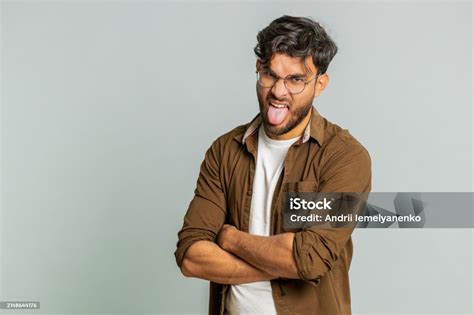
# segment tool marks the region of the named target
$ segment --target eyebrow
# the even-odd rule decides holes
[[[306,78],[307,75],[305,74],[299,73],[295,73],[287,76],[284,78]],[[267,67],[263,67],[263,69],[269,72],[274,76],[276,77],[280,77],[279,75],[274,72],[271,68]]]

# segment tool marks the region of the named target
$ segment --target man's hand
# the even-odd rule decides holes
[[[216,241],[220,248],[228,252],[237,256],[246,262],[268,273],[277,277],[290,278],[299,278],[295,260],[293,256],[293,247],[294,233],[286,233],[266,237],[250,234],[239,230],[234,226],[228,224],[224,224],[219,233]]]
[[[237,231],[238,231],[236,227],[228,224],[224,224],[221,229],[218,235],[217,240],[217,244],[223,249],[227,251],[231,251],[231,246],[232,248],[233,241],[237,241],[234,238]]]

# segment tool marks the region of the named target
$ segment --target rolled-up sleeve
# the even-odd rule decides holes
[[[194,196],[185,215],[183,225],[178,234],[177,248],[174,254],[178,266],[181,267],[186,251],[194,242],[201,240],[214,241],[225,220],[226,212],[224,194],[220,178],[220,166],[221,158],[219,141],[217,139],[206,152],[204,160],[201,165],[199,175],[194,193]]]
[[[321,277],[330,271],[339,258],[341,252],[346,245],[354,229],[353,225],[352,227],[328,228],[314,227],[305,229],[296,233],[293,245],[293,252],[298,272],[300,278],[314,284],[318,285]],[[370,192],[371,186],[371,160],[367,150],[357,142],[349,145],[345,143],[336,150],[322,168],[320,179],[319,192],[349,192],[366,193]]]

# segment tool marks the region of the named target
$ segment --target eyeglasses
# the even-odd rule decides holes
[[[257,81],[259,85],[265,88],[270,88],[274,86],[278,80],[282,79],[284,80],[284,84],[289,93],[293,94],[297,94],[301,93],[305,89],[306,85],[318,77],[320,76],[318,75],[307,81],[304,77],[298,76],[290,75],[284,78],[278,76],[270,70],[266,69],[260,69],[262,70],[256,71],[257,75]]]

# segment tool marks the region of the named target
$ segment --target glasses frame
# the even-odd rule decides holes
[[[304,85],[301,91],[295,93],[291,92],[287,85],[287,81],[291,75],[289,75],[284,78],[279,76],[275,74],[274,76],[276,75],[275,81],[274,81],[273,85],[269,86],[263,86],[260,81],[259,78],[260,77],[259,73],[260,71],[264,71],[266,69],[259,69],[261,70],[256,70],[256,74],[257,82],[261,87],[266,88],[273,88],[278,81],[282,79],[284,81],[284,85],[289,94],[299,94],[303,92],[308,84],[312,81],[318,78],[321,74],[318,74],[311,79],[304,82]]]

